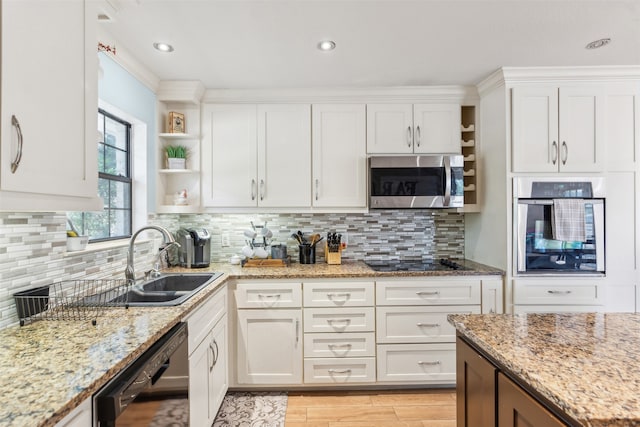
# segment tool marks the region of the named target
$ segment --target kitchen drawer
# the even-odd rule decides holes
[[[335,332],[373,332],[375,327],[375,312],[373,307],[355,307],[351,308],[304,308],[304,333],[310,333]]]
[[[366,282],[340,282],[330,281],[332,282],[312,283],[305,282],[303,285],[303,299],[305,307],[337,307],[360,306],[373,306],[375,302],[374,291],[374,282],[370,281]]]
[[[455,343],[445,344],[390,344],[378,345],[377,354],[377,362],[378,366],[377,375],[378,382],[418,383],[449,384],[455,384],[455,370],[456,366],[455,355]]]
[[[235,295],[236,303],[238,308],[297,308],[301,307],[302,299],[301,283],[294,282],[290,283],[285,283],[274,281],[273,283],[269,282],[261,283],[256,282],[238,283],[236,288]]]
[[[371,357],[375,356],[375,350],[376,342],[374,332],[366,332],[364,333],[309,333],[304,335],[304,357],[313,357],[317,358],[328,357],[334,358],[355,357]]]
[[[576,305],[513,305],[513,314],[534,313],[582,313],[605,312],[605,306]]]
[[[366,383],[375,382],[375,357],[367,357],[365,358],[341,358],[337,359],[327,358],[313,358],[304,360],[304,382],[316,384],[321,383],[329,384],[352,383]]]
[[[394,281],[377,281],[376,286],[376,304],[389,306],[406,305],[469,305],[481,304],[481,283],[479,279],[462,279],[456,278],[449,280],[441,277],[436,280]]]
[[[481,306],[441,306],[423,307],[419,306],[403,307],[377,307],[376,312],[376,330],[378,343],[419,343],[442,342],[455,342],[456,329],[447,321],[447,314],[472,314],[481,312]]]
[[[567,281],[563,282],[557,279],[546,279],[544,280],[514,280],[513,294],[514,304],[549,305],[598,305],[602,304],[601,285],[598,279],[593,280]]]
[[[188,335],[188,351],[190,355],[202,341],[206,338],[213,327],[227,312],[227,289],[225,284],[220,288],[193,312],[187,317]]]

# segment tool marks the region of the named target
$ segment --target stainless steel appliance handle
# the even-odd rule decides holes
[[[555,165],[557,161],[558,157],[558,146],[556,141],[553,141],[552,146],[553,147],[552,152],[553,156],[552,157],[552,164]]]
[[[563,154],[564,154],[563,157],[562,161],[563,165],[565,165],[568,159],[568,147],[565,141],[562,142]]]
[[[411,147],[412,143],[412,133],[411,126],[408,126],[407,129],[407,146],[410,147]]]
[[[420,148],[421,136],[420,126],[417,126],[416,131],[416,145]]]
[[[445,170],[445,192],[444,197],[443,206],[446,207],[450,206],[451,192],[451,170],[450,159],[447,155],[443,159]]]
[[[256,183],[255,179],[252,179],[251,182],[251,200],[254,201],[256,197]]]
[[[261,201],[264,200],[264,195],[265,183],[263,179],[261,179],[260,182],[260,199]]]
[[[11,173],[15,173],[20,163],[22,155],[23,141],[23,136],[19,122],[15,115],[12,115],[11,119],[11,123],[16,129],[17,134],[18,138],[18,146],[16,156],[14,160],[11,164]]]

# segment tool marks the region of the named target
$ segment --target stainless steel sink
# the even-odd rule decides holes
[[[221,276],[222,273],[171,273],[169,274],[164,274],[159,277],[135,286],[125,294],[118,297],[118,301],[125,301],[130,306],[146,306],[150,307],[163,306],[173,306],[182,304],[209,284]]]

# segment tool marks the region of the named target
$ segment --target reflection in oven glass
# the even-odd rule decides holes
[[[529,205],[527,209],[526,256],[526,271],[563,270],[596,271],[596,243],[594,222],[593,205],[585,202],[585,241],[569,241],[553,239],[552,230],[552,217],[553,213],[551,205]]]

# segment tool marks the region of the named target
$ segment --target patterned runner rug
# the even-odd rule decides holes
[[[288,398],[286,393],[268,392],[233,392],[226,395],[213,425],[215,427],[284,427],[285,419]]]
[[[212,427],[284,427],[288,398],[286,393],[268,392],[229,392],[225,397]],[[169,399],[164,401],[151,422],[150,427],[189,427],[188,399]]]

